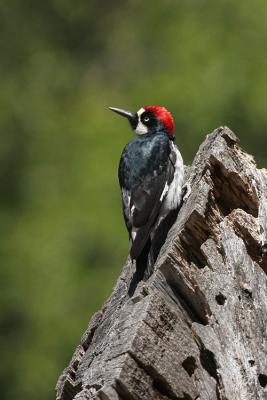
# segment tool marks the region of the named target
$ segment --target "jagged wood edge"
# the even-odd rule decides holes
[[[189,178],[192,189],[190,196],[180,211],[177,220],[171,230],[158,258],[154,272],[147,282],[140,282],[133,297],[129,299],[128,290],[134,271],[134,265],[128,260],[110,298],[99,313],[95,315],[76,350],[70,363],[61,376],[57,385],[57,400],[78,399],[241,399],[265,399],[267,382],[266,333],[267,298],[266,294],[267,182],[266,171],[257,170],[254,160],[238,147],[236,136],[227,128],[219,128],[209,135],[201,146],[190,169]]]

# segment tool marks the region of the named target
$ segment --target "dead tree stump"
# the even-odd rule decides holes
[[[109,299],[103,307],[92,319],[77,348],[69,365],[62,374],[57,385],[57,400],[85,399],[112,400],[197,400],[246,400],[267,399],[267,286],[266,282],[267,258],[267,171],[257,169],[253,158],[242,151],[238,145],[236,136],[227,128],[219,128],[209,135],[201,146],[188,173],[188,179],[191,185],[191,194],[181,209],[160,252],[152,274],[147,281],[139,283],[132,297],[127,293],[136,267],[128,260]]]

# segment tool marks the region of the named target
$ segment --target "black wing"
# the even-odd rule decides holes
[[[151,181],[145,179],[143,184],[141,184],[139,190],[133,194],[133,204],[135,207],[133,217],[133,226],[138,229],[131,248],[130,253],[132,259],[137,259],[144,247],[148,239],[151,229],[156,222],[160,211],[161,206],[167,194],[166,185],[169,185],[173,178],[174,172],[174,167],[169,158],[167,166],[157,177],[153,177]],[[139,199],[139,192],[141,196]]]
[[[169,184],[170,184],[173,179],[175,162],[176,156],[174,151],[168,146],[168,153],[166,153],[154,164],[155,168],[150,171],[147,175],[141,177],[139,184],[131,190],[122,187],[122,197],[124,216],[126,225],[132,240],[132,245],[130,253],[132,259],[137,259],[141,253],[147,241],[152,228],[158,217],[161,206],[167,194]]]

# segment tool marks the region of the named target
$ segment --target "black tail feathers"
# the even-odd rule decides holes
[[[149,254],[151,247],[151,243],[150,239],[148,239],[145,245],[140,254],[136,259],[136,269],[129,287],[128,293],[131,297],[133,295],[136,288],[138,284],[144,277],[146,269],[148,265]]]
[[[142,280],[146,280],[153,274],[154,265],[159,254],[160,250],[164,243],[167,237],[169,230],[177,218],[178,210],[172,210],[168,215],[162,222],[157,229],[153,236],[153,240],[151,241],[150,237],[148,237],[144,246],[140,252],[137,257],[132,257],[132,252],[130,253],[132,258],[136,258],[136,270],[131,281],[128,292],[129,296],[133,295],[138,284]]]

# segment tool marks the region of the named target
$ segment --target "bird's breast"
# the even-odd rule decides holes
[[[170,149],[169,139],[164,135],[155,136],[150,138],[139,137],[127,144],[122,154],[119,172],[119,175],[123,175],[123,182],[121,182],[126,189],[129,190],[140,183],[144,177],[150,174],[151,175],[167,162]]]

